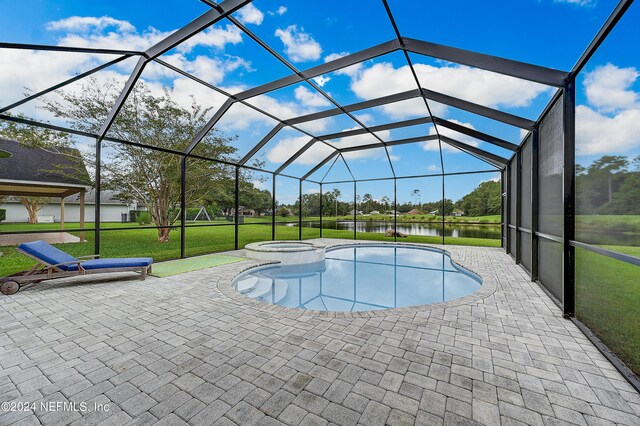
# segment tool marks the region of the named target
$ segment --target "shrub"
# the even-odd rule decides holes
[[[4,209],[0,209],[0,222],[4,221],[5,219],[6,221],[6,210]]]
[[[136,220],[139,225],[146,225],[151,223],[151,215],[146,211],[142,211],[137,214]]]

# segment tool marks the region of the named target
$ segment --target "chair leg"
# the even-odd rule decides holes
[[[147,267],[144,267],[141,271],[141,275],[140,279],[141,281],[145,281],[147,272]]]

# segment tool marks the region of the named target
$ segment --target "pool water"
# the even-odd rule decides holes
[[[283,306],[324,311],[360,311],[386,309],[442,302],[465,296],[481,288],[481,278],[455,264],[446,252],[437,249],[394,245],[355,245],[327,250],[325,261],[311,264],[291,265],[278,265],[255,268],[245,272],[236,278],[232,285],[241,294],[264,302]]]

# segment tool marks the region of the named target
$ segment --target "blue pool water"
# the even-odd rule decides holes
[[[264,302],[283,306],[325,311],[360,311],[412,306],[447,301],[467,295],[481,288],[481,279],[476,275],[456,265],[446,253],[437,249],[389,245],[356,245],[327,250],[325,262],[300,265],[278,265],[255,268],[245,272],[234,280],[233,286],[239,293]]]

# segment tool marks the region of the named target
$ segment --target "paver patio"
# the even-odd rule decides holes
[[[249,425],[254,424],[361,425],[391,424],[582,425],[640,424],[640,396],[570,321],[564,320],[555,304],[502,249],[446,246],[456,261],[481,274],[489,284],[481,293],[462,302],[368,314],[323,314],[265,305],[228,292],[229,281],[241,270],[259,262],[247,261],[165,278],[149,278],[144,283],[127,275],[102,281],[70,280],[25,289],[13,296],[0,299],[0,401],[38,402],[34,411],[0,411],[0,425],[21,424],[190,424]],[[87,403],[89,410],[42,410],[39,401]],[[108,411],[93,411],[94,403],[110,406]]]

